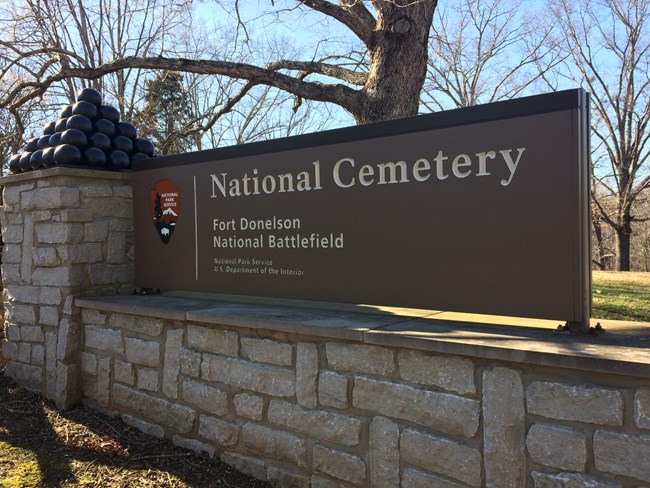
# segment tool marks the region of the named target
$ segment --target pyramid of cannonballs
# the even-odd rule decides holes
[[[51,167],[56,165],[69,166],[86,166],[94,169],[117,170],[127,170],[131,168],[132,161],[154,157],[154,146],[149,140],[137,137],[137,129],[131,124],[120,120],[120,112],[110,105],[103,105],[101,93],[91,88],[84,88],[77,93],[77,102],[67,106],[63,109],[58,120],[47,124],[41,137],[33,137],[21,151],[10,159],[10,173],[17,173]]]

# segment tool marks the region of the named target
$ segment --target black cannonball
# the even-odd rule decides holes
[[[50,135],[54,134],[56,130],[55,129],[56,122],[54,121],[52,121],[45,125],[43,132],[44,135]]]
[[[131,124],[127,122],[121,122],[116,125],[117,134],[128,138],[134,141],[137,137],[137,131],[135,127]]]
[[[70,144],[80,148],[85,148],[88,144],[88,140],[86,135],[81,131],[77,129],[68,129],[62,133],[60,142],[63,144]]]
[[[123,151],[128,154],[132,154],[134,147],[132,140],[124,136],[118,136],[113,139],[113,147],[117,150]]]
[[[118,150],[113,150],[108,156],[108,161],[110,166],[117,169],[130,169],[130,163],[129,156],[125,152]]]
[[[85,88],[77,92],[77,101],[85,101],[91,103],[97,107],[100,107],[102,102],[102,96],[100,92],[92,88]]]
[[[107,119],[116,124],[120,121],[120,115],[119,111],[115,108],[109,105],[102,105],[99,110],[99,117]]]
[[[72,115],[83,115],[87,117],[92,120],[96,119],[98,115],[98,108],[90,102],[84,101],[79,101],[73,105],[72,110]]]
[[[49,147],[43,150],[41,160],[43,167],[49,167],[54,165],[54,156],[55,148],[53,147]]]
[[[49,146],[49,140],[51,136],[46,135],[39,138],[37,144],[37,149],[44,149]]]
[[[30,163],[31,169],[35,169],[34,170],[38,169],[42,167],[42,155],[43,151],[41,150],[37,150],[32,153],[32,154],[30,158]]]
[[[143,138],[137,138],[135,141],[135,150],[146,155],[150,157],[154,155],[154,147],[152,142],[147,139]]]
[[[66,130],[67,120],[67,118],[62,118],[58,120],[57,119],[55,126],[55,132],[62,132]]]
[[[83,115],[76,114],[71,116],[67,121],[66,126],[67,129],[76,129],[88,134],[93,131],[93,124],[89,118]]]
[[[72,114],[72,105],[67,105],[67,106],[63,108],[60,114],[60,119],[62,119],[70,117]]]
[[[26,151],[32,152],[36,150],[37,148],[39,138],[35,137],[30,139],[27,143],[25,147]]]
[[[82,160],[82,156],[81,152],[79,148],[70,144],[62,144],[55,149],[54,154],[54,161],[58,164],[80,164]]]
[[[115,124],[111,121],[105,118],[101,118],[96,121],[94,125],[96,130],[97,131],[107,135],[108,136],[112,136],[116,133],[116,129]]]
[[[111,140],[107,135],[100,132],[96,132],[89,137],[89,145],[100,149],[104,151],[109,152],[112,148],[112,144]]]
[[[20,170],[24,172],[27,171],[31,170],[31,164],[30,160],[32,153],[33,152],[26,151],[21,154],[19,162],[19,166]]]
[[[21,154],[16,154],[11,156],[9,164],[9,169],[11,173],[16,173],[20,172],[20,167],[19,165],[21,157]]]
[[[63,132],[56,132],[50,136],[49,141],[49,145],[50,147],[54,147],[59,146],[62,133]]]
[[[84,153],[86,161],[89,165],[94,166],[105,166],[107,160],[106,153],[102,150],[96,147],[92,147],[87,149]]]
[[[144,160],[149,159],[149,156],[141,152],[137,152],[131,156],[131,160],[133,161]]]

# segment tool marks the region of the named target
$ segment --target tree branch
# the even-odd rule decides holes
[[[370,47],[372,39],[372,33],[376,25],[376,21],[372,14],[366,8],[360,0],[340,0],[340,7],[325,0],[298,0],[301,4],[335,19],[343,24],[351,30],[366,46]]]
[[[308,74],[315,73],[321,74],[342,80],[358,86],[364,86],[367,80],[367,74],[355,72],[347,69],[321,62],[306,62],[286,60],[281,60],[267,65],[266,68],[275,71],[285,69],[287,70],[300,71]]]

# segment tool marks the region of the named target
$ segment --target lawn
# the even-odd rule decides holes
[[[592,317],[599,319],[607,319],[650,322],[650,273],[632,272],[613,272],[593,271],[593,306]]]

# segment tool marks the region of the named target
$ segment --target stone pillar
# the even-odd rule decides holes
[[[40,392],[64,409],[80,399],[80,350],[82,341],[79,312],[72,304],[76,296],[126,293],[132,291],[134,279],[132,189],[129,173],[55,167],[48,169],[0,178],[3,200],[0,216],[4,246],[2,257],[2,278],[5,315],[5,338],[2,343],[2,354],[8,361],[5,373],[22,385]]]

